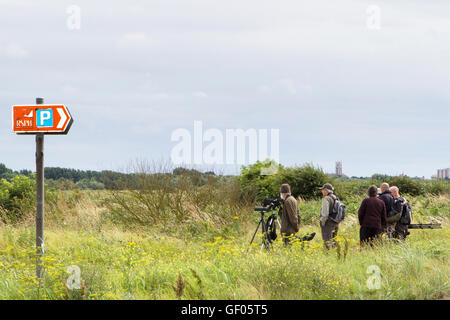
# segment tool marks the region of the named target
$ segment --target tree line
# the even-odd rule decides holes
[[[300,195],[306,199],[318,197],[317,187],[329,182],[333,183],[343,197],[352,194],[363,194],[371,183],[378,185],[383,181],[400,187],[402,191],[411,195],[436,194],[449,194],[449,188],[448,181],[426,181],[421,179],[404,176],[390,176],[382,174],[375,174],[370,177],[333,177],[326,174],[322,169],[311,164],[306,164],[299,167],[287,167],[269,161],[265,161],[242,167],[238,178],[242,196],[260,200],[265,197],[275,197],[279,192],[278,188],[283,183],[289,183],[295,192],[294,196]],[[188,177],[193,186],[205,186],[212,177],[217,178],[222,181],[227,181],[234,177],[218,175],[211,171],[201,172],[197,170],[180,167],[170,170],[148,170],[141,168],[134,173],[126,173],[108,170],[99,171],[54,167],[45,167],[44,172],[47,186],[62,190],[79,189],[88,189],[95,190],[106,189],[110,190],[141,189],[143,175],[168,176],[170,184],[177,185],[177,181],[182,177]],[[27,170],[16,171],[7,168],[5,164],[0,163],[0,178],[9,181],[16,176],[21,175],[34,179],[34,172]],[[274,166],[278,169],[275,174],[263,175],[261,169]]]
[[[44,167],[44,175],[48,186],[58,189],[71,189],[75,188],[84,189],[92,189],[96,190],[101,189],[117,190],[119,189],[138,188],[140,181],[139,177],[143,173],[125,173],[108,170],[99,171],[74,169],[57,167]],[[215,176],[214,172],[209,171],[203,173],[197,170],[179,167],[174,169],[169,173],[147,173],[152,174],[173,175],[175,178],[182,175],[191,177],[195,185],[204,185],[209,176]],[[34,172],[29,170],[20,170],[18,171],[7,168],[5,164],[0,163],[0,180],[3,179],[10,181],[15,177],[19,175],[25,176],[30,178],[34,178]]]

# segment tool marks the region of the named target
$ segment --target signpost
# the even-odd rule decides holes
[[[13,131],[19,134],[67,134],[73,122],[73,120],[67,108],[63,105],[43,105],[43,98],[36,98],[36,105],[27,105],[13,106],[12,119]]]
[[[67,134],[73,122],[73,119],[68,109],[63,105],[43,105],[43,98],[36,98],[36,105],[21,105],[13,106],[12,111],[12,128],[14,133],[21,134],[36,134],[36,230],[36,247],[37,253],[36,270],[36,274],[39,279],[42,279],[43,273],[41,258],[44,254],[44,205],[45,201],[44,194],[44,134]]]

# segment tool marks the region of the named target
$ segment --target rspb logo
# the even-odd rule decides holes
[[[17,109],[19,110],[15,110],[15,127],[18,128],[33,128],[34,118],[34,110],[32,109]]]

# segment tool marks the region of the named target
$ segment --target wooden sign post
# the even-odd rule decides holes
[[[36,134],[36,152],[35,156],[36,160],[36,248],[37,252],[36,269],[36,275],[39,279],[43,279],[43,270],[41,258],[44,256],[44,209],[45,201],[44,178],[44,134],[67,134],[73,122],[73,119],[68,109],[63,105],[44,105],[44,98],[36,98],[36,105],[27,105],[13,106],[12,113],[12,124],[13,132],[20,134]]]

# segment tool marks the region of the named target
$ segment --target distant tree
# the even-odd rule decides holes
[[[0,175],[2,175],[8,171],[9,170],[6,166],[5,164],[1,163],[0,164]]]
[[[23,169],[19,171],[19,174],[22,175],[29,177],[30,177],[34,174],[33,173],[31,170]]]
[[[386,180],[391,186],[396,186],[400,189],[400,193],[406,193],[413,196],[422,195],[425,193],[425,186],[422,180],[418,180],[405,176],[399,176],[395,177],[392,177]]]
[[[373,174],[371,178],[372,178],[372,180],[380,181],[381,180],[386,181],[389,177],[390,179],[390,176],[385,174]]]
[[[10,169],[6,167],[6,165],[2,163],[0,163],[0,179],[6,179],[10,180],[14,175],[13,174],[13,170]]]
[[[94,178],[88,179],[89,178],[85,178],[83,179],[82,179],[76,183],[75,184],[75,188],[83,189],[100,190],[105,188],[104,184],[95,180]]]

